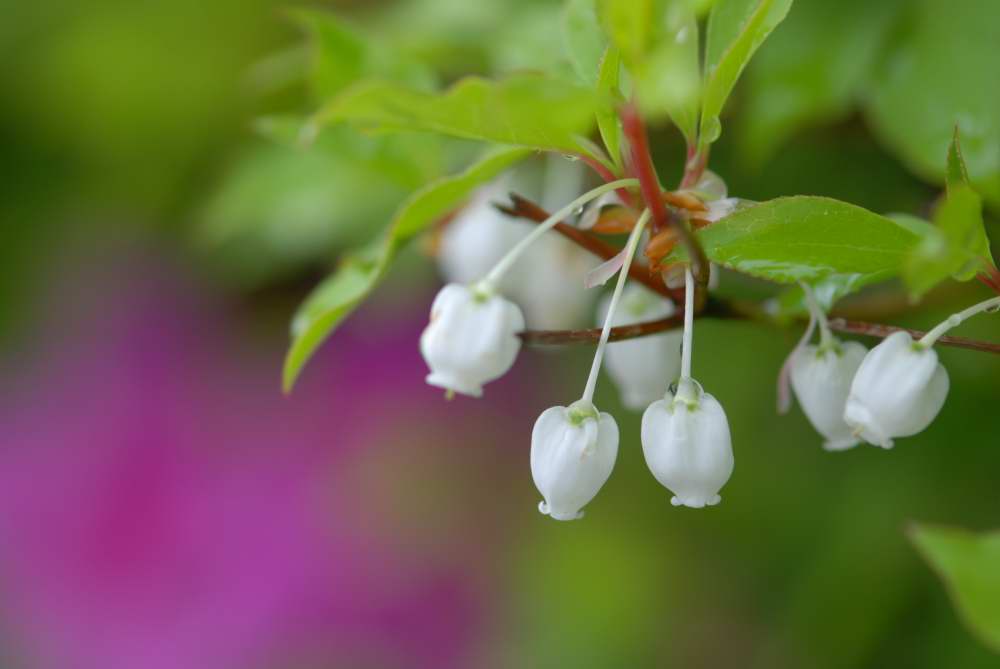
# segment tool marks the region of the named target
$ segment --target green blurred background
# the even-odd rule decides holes
[[[928,430],[888,451],[867,447],[827,454],[799,411],[779,418],[774,413],[774,376],[800,332],[732,322],[697,323],[697,378],[727,407],[738,465],[720,506],[704,513],[676,510],[639,455],[638,415],[628,416],[607,379],[600,383],[596,404],[618,416],[623,442],[615,472],[581,523],[557,524],[538,514],[528,469],[528,436],[535,415],[583,387],[590,350],[530,352],[519,360],[514,380],[487,396],[488,410],[461,399],[429,413],[377,402],[395,382],[392,367],[382,369],[380,385],[339,377],[337,365],[368,330],[417,331],[439,279],[421,247],[405,254],[347,338],[333,337],[312,375],[357,388],[373,400],[350,420],[379,424],[379,441],[353,459],[338,484],[365,501],[363,510],[347,509],[397,560],[435,563],[468,588],[477,613],[459,652],[446,662],[400,652],[346,654],[335,645],[309,661],[242,659],[232,666],[695,667],[997,667],[1000,660],[964,629],[943,588],[904,537],[908,521],[929,521],[982,529],[998,526],[996,401],[1000,387],[1000,359],[966,350],[941,350],[953,387],[944,411]],[[255,369],[248,383],[280,404],[279,365],[293,308],[343,250],[376,235],[408,191],[469,158],[468,146],[428,144],[426,164],[399,165],[391,155],[372,158],[354,131],[334,129],[307,151],[276,142],[256,119],[312,111],[321,95],[308,43],[285,2],[261,0],[53,0],[8,4],[0,29],[0,171],[0,330],[7,377],[2,400],[12,408],[53,354],[40,341],[71,342],[80,323],[101,324],[120,286],[147,279],[150,265],[169,267],[167,282],[209,306],[213,331],[240,348],[235,361]],[[738,87],[711,167],[726,177],[731,193],[754,200],[799,193],[830,195],[877,211],[927,214],[939,192],[945,149],[955,119],[963,125],[966,155],[995,216],[1000,198],[996,37],[1000,15],[994,0],[799,0]],[[493,75],[561,61],[560,5],[536,0],[410,0],[327,5],[385,45],[423,58],[444,82],[469,72]],[[862,296],[849,306],[871,319],[922,328],[986,292],[977,285],[945,285],[911,309],[892,285]],[[681,143],[671,128],[654,128],[654,151],[665,181],[680,173]],[[964,325],[961,335],[997,340],[997,320],[984,317]],[[416,335],[378,357],[373,365],[416,355]],[[764,289],[725,275],[722,290],[760,294]],[[337,429],[286,437],[337,443]],[[64,404],[43,407],[49,420],[59,423]],[[71,317],[53,309],[66,304],[87,306]],[[436,391],[415,387],[428,403],[438,404]],[[184,329],[197,339],[203,324],[195,318]],[[11,666],[35,666],[10,649]],[[409,365],[405,383],[419,382],[419,368]],[[295,392],[322,393],[315,382]]]

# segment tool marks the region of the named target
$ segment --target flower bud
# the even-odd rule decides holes
[[[844,418],[857,434],[867,442],[887,448],[893,447],[893,438],[911,436],[925,429],[937,415],[944,404],[949,388],[949,378],[934,349],[915,343],[907,332],[895,332],[870,351],[863,360],[854,378],[846,404]]]
[[[677,379],[680,369],[680,351],[682,332],[676,330],[609,344],[605,356],[605,364],[608,372],[620,392],[623,405],[632,410],[641,410],[657,399],[663,397],[670,383]],[[612,325],[617,326],[672,317],[675,311],[673,302],[638,284],[627,284],[622,295],[620,304],[613,318]],[[609,295],[602,303],[599,310],[599,322],[603,323],[610,303]]]
[[[698,508],[719,503],[722,499],[717,493],[728,480],[733,470],[734,463],[729,426],[724,410],[716,399],[702,390],[699,384],[691,379],[682,377],[676,389],[668,390],[666,397],[651,404],[643,415],[641,433],[644,456],[649,468],[657,480],[675,494],[671,501],[672,505]]]
[[[478,398],[482,393],[482,384],[498,378],[508,371],[515,360],[521,344],[517,333],[524,328],[524,319],[517,305],[488,290],[456,284],[448,284],[439,292],[432,305],[429,324],[422,333],[420,343],[421,352],[431,371],[426,380],[429,384]]]
[[[622,206],[622,201],[616,192],[612,191],[601,196],[594,200],[581,215],[577,224],[578,228],[585,230],[593,228],[598,221],[603,211],[606,207]]]
[[[805,345],[795,352],[791,364],[790,375],[792,388],[803,411],[813,426],[826,440],[823,446],[827,450],[844,450],[857,445],[860,441],[844,419],[844,409],[853,379],[867,352],[867,348],[856,342],[841,342],[834,340],[832,345]]]
[[[557,406],[548,409],[539,416],[533,428],[530,460],[533,479],[544,500],[539,505],[539,511],[558,520],[573,520],[583,516],[582,508],[592,500],[610,476],[617,456],[619,437],[618,425],[610,414],[598,411],[594,406],[582,401],[568,407]]]

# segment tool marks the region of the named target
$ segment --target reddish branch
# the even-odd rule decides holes
[[[883,338],[900,331],[907,332],[915,339],[921,338],[926,332],[895,326],[848,320],[840,318],[834,318],[829,321],[829,325],[832,330],[847,333]],[[937,344],[986,352],[1000,354],[1000,344],[952,336],[942,336],[937,340]]]
[[[527,345],[561,345],[579,343],[595,343],[600,339],[601,329],[596,328],[577,330],[525,330],[519,335]],[[897,331],[908,331],[917,340],[926,333],[917,330],[834,317],[828,322],[832,330],[846,333],[883,338]],[[646,336],[683,326],[683,311],[669,318],[612,328],[609,340],[616,341]],[[553,228],[586,250],[605,260],[618,255],[619,249],[566,223],[559,223]],[[709,298],[700,315],[727,319],[751,319],[757,317],[752,309],[745,308],[735,303]],[[538,222],[544,221],[549,215],[543,208],[527,199],[511,193],[512,207],[494,205],[508,215]],[[634,262],[629,268],[629,277],[657,293],[672,298],[676,298],[663,284],[659,274],[650,275],[649,270]],[[937,342],[942,345],[1000,354],[1000,344],[959,337],[943,336]],[[983,281],[992,287],[992,283]]]
[[[604,241],[561,221],[553,228],[558,232],[586,250],[603,260],[609,260],[618,254],[621,250]],[[540,223],[549,217],[549,213],[538,205],[531,201],[511,192],[512,207],[495,205],[501,211],[511,216],[521,218]],[[648,269],[633,261],[629,268],[629,278],[641,283],[651,290],[667,297],[674,297],[663,283],[660,274],[651,274]]]
[[[518,333],[525,344],[536,345],[560,345],[580,343],[598,343],[602,332],[601,328],[576,330],[555,330],[551,331],[539,330],[526,330]],[[683,326],[683,313],[679,313],[669,318],[623,326],[613,327],[610,332],[609,341],[616,341],[647,336]]]
[[[709,270],[708,261],[701,246],[683,221],[671,216],[665,204],[649,148],[647,135],[641,118],[634,104],[628,104],[623,107],[620,112],[624,134],[628,141],[631,157],[631,168],[640,183],[640,187],[646,206],[650,208],[652,222],[651,233],[653,237],[672,226],[675,230],[678,238],[687,250],[697,284],[702,287],[707,285]]]
[[[689,148],[688,159],[685,165],[685,170],[679,188],[684,189],[691,188],[695,186],[707,168],[708,156],[708,148],[706,147],[702,153],[692,153]]]
[[[597,343],[600,339],[602,328],[575,330],[526,330],[518,334],[524,343],[534,345],[560,345],[582,343]],[[610,330],[609,341],[618,341],[651,335],[683,326],[683,312],[679,312],[672,316],[659,320],[614,327]],[[700,316],[734,319],[742,318],[743,314],[730,303],[709,298]]]
[[[519,335],[525,343],[535,345],[561,345],[579,343],[596,343],[600,338],[601,328],[576,330],[525,330]],[[669,318],[612,328],[609,341],[617,341],[650,335],[679,327],[683,324],[683,312]],[[836,318],[829,321],[831,329],[841,332],[883,338],[897,331],[907,331],[916,339],[922,337],[924,332],[893,326]],[[553,228],[575,243],[603,260],[607,260],[620,253],[618,248],[561,221]],[[548,212],[528,199],[511,193],[512,206],[494,205],[501,211],[511,216],[541,223],[549,217]],[[748,319],[754,315],[732,303],[709,298],[701,315],[719,318]],[[671,298],[676,297],[665,287],[659,274],[652,274],[636,262],[629,267],[629,276],[655,292]],[[943,336],[937,342],[943,345],[1000,354],[1000,345],[961,337]],[[984,283],[995,288],[992,276],[980,275]]]
[[[635,106],[630,104],[623,107],[620,113],[623,130],[630,149],[630,166],[633,173],[640,183],[640,189],[644,200],[651,213],[651,233],[655,235],[672,226],[670,214],[662,199],[662,193],[649,148],[647,135],[641,119]]]
[[[576,330],[528,330],[518,333],[524,343],[534,345],[559,345],[585,343],[596,343],[600,340],[601,328]],[[612,328],[608,341],[618,341],[650,335],[682,327],[684,314],[679,313],[668,318]],[[837,318],[829,321],[830,328],[836,331],[865,336],[884,338],[898,331],[908,332],[915,340],[925,335],[922,331],[887,325],[841,319]],[[943,336],[937,340],[937,344],[947,346],[991,353],[1000,354],[1000,344],[952,336]],[[710,299],[701,315],[718,318],[740,319],[747,317],[727,302]]]
[[[703,288],[706,284],[709,264],[702,248],[688,227],[670,214],[653,165],[645,129],[635,106],[630,104],[620,110],[623,129],[630,146],[632,171],[639,181],[643,198],[651,213],[653,236],[671,228],[686,247],[698,285]],[[579,343],[597,343],[601,336],[601,328],[574,330],[526,330],[518,334],[524,343],[534,345],[561,345]],[[683,311],[664,319],[615,327],[610,330],[609,342],[648,336],[683,326]],[[829,321],[831,330],[858,335],[883,338],[899,331],[906,331],[916,340],[926,333],[916,330],[888,325],[834,318]],[[555,230],[598,257],[607,260],[618,254],[619,249],[566,223],[556,223]],[[719,318],[747,319],[755,317],[750,311],[730,302],[707,298],[698,315]],[[550,217],[547,211],[525,198],[511,193],[512,207],[496,205],[498,209],[511,216],[541,222]],[[630,278],[665,296],[674,297],[662,282],[659,272],[651,276],[650,271],[635,262],[628,269]],[[1000,354],[1000,344],[952,336],[942,336],[936,341],[940,345]],[[681,188],[691,187],[706,167],[708,155],[691,155],[690,151]],[[1000,295],[1000,271],[992,267],[976,278]],[[584,156],[585,161],[607,181],[614,177],[603,165]],[[627,204],[630,197],[626,192],[622,197]]]

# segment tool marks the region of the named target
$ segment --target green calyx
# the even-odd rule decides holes
[[[484,280],[470,286],[470,287],[474,301],[478,303],[483,303],[495,296],[495,289],[490,283]]]
[[[844,352],[839,340],[833,339],[832,341],[824,342],[818,346],[815,353],[816,357],[822,359],[829,353],[831,353],[838,357],[842,356]]]
[[[583,400],[579,400],[568,407],[568,416],[572,425],[576,426],[581,424],[585,421],[589,419],[599,420],[600,414],[596,407],[591,403]]]
[[[700,397],[703,391],[698,383],[690,378],[682,377],[679,381],[668,389],[668,398],[672,407],[675,408],[679,405],[684,405],[688,411],[694,411],[698,409]],[[669,397],[672,393],[673,397]]]

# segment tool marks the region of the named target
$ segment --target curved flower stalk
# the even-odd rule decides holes
[[[636,411],[641,410],[657,399],[664,396],[671,381],[680,373],[682,332],[668,331],[660,334],[610,344],[607,351],[607,372],[619,390],[622,402],[626,408]],[[612,320],[614,326],[647,321],[652,321],[672,316],[676,310],[674,303],[669,299],[656,294],[641,285],[631,284],[625,288],[620,309],[615,314]],[[602,321],[606,319],[611,301],[609,296],[601,304],[598,312]]]
[[[846,450],[861,442],[844,419],[844,412],[852,381],[867,352],[867,348],[859,343],[851,341],[844,342],[832,335],[825,315],[819,306],[810,287],[803,284],[812,319],[819,326],[820,342],[818,346],[806,343],[810,337],[804,339],[791,355],[789,366],[791,385],[800,406],[813,427],[825,438],[824,448],[831,451]]]
[[[846,405],[844,419],[859,436],[870,443],[887,448],[893,447],[894,438],[912,436],[927,428],[943,407],[949,388],[949,378],[946,370],[939,362],[933,346],[943,334],[975,314],[1000,308],[1000,296],[982,302],[951,316],[915,342],[907,332],[893,333],[868,353],[854,378]]]
[[[499,285],[499,290],[521,308],[527,327],[539,329],[561,329],[577,326],[588,310],[592,296],[578,288],[593,264],[590,254],[559,235],[548,235],[539,239],[524,254]],[[497,209],[494,203],[503,200],[520,179],[504,175],[477,192],[441,233],[437,253],[438,266],[448,282],[469,283],[482,277],[531,231],[534,226],[510,218]],[[561,158],[548,161],[544,170],[543,201],[565,201],[565,193],[576,194],[581,180],[580,166]]]
[[[441,273],[449,283],[471,283],[485,275],[512,248],[530,231],[530,226],[517,221],[513,221],[494,207],[492,203],[505,197],[510,187],[509,180],[502,177],[477,191],[462,210],[448,223],[441,234],[437,251],[437,261]],[[499,288],[508,292],[514,282],[507,281]]]
[[[619,274],[585,390],[580,400],[567,407],[558,406],[547,409],[537,419],[532,433],[531,456],[532,478],[544,499],[539,505],[540,512],[560,521],[582,518],[582,508],[594,498],[611,474],[617,457],[619,434],[616,422],[610,414],[598,411],[593,402],[594,391],[615,312],[627,278],[624,268]],[[639,219],[626,244],[625,267],[630,264],[649,214],[647,209]]]
[[[686,271],[685,302],[685,317],[680,380],[667,391],[664,398],[650,404],[643,415],[641,435],[644,456],[650,470],[659,482],[674,493],[671,504],[699,508],[717,504],[722,500],[718,493],[732,475],[734,463],[728,419],[720,403],[691,378],[691,362],[693,331],[694,278],[689,267]]]
[[[476,397],[482,396],[482,384],[498,378],[507,372],[513,364],[522,344],[516,334],[525,327],[524,317],[516,305],[499,294],[498,289],[506,275],[521,256],[548,230],[579,207],[613,189],[635,184],[635,179],[625,179],[600,186],[582,195],[552,215],[523,238],[499,260],[483,279],[471,285],[449,284],[440,291],[432,306],[430,320],[421,337],[421,352],[432,373],[426,378],[429,384],[444,388],[451,394],[456,392]]]

